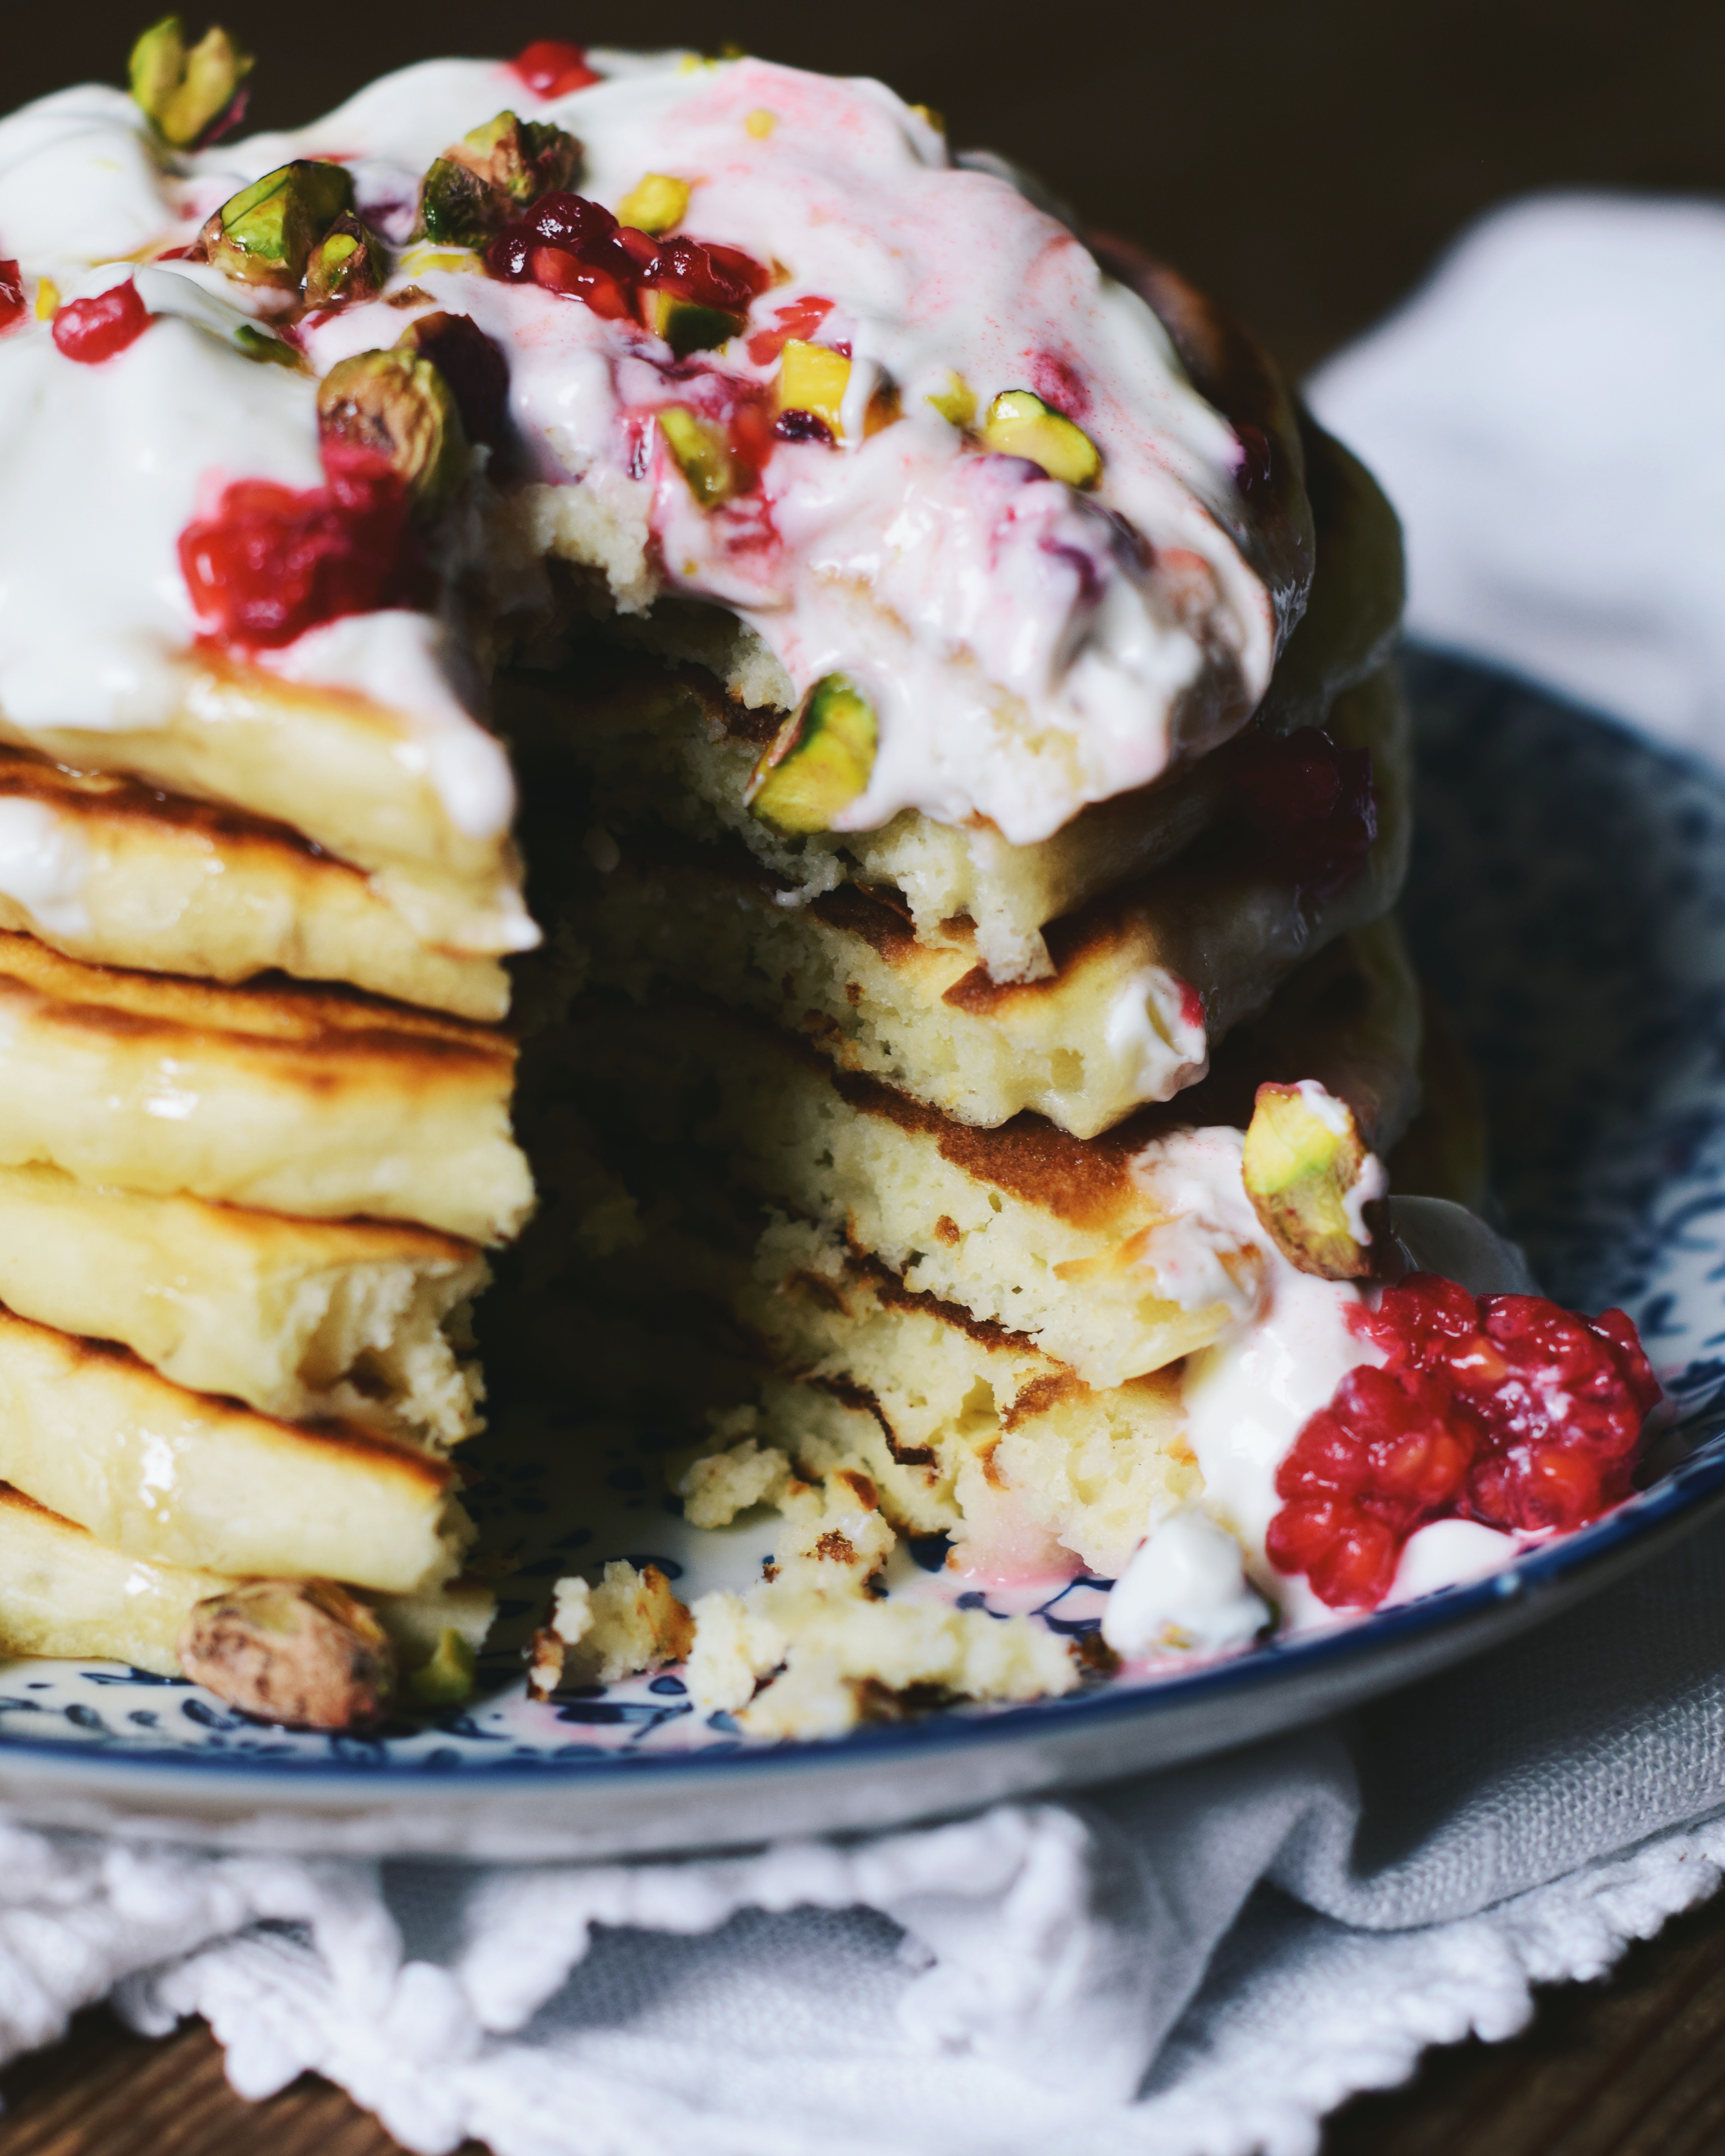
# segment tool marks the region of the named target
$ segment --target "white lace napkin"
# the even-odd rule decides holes
[[[76,2007],[106,1995],[146,2030],[202,2013],[222,2037],[236,2087],[261,2097],[311,2067],[340,2082],[413,2149],[446,2152],[471,2135],[504,2156],[1025,2156],[1086,2145],[1170,2156],[1310,2151],[1323,2114],[1358,2089],[1394,2084],[1429,2044],[1512,2033],[1529,2015],[1531,1984],[1601,1973],[1624,1947],[1717,1886],[1725,1837],[1725,1527],[1711,1527],[1575,1614],[1332,1727],[1171,1776],[867,1841],[785,1845],[747,1857],[531,1871],[206,1857],[0,1828],[0,2054],[51,2041]],[[1380,469],[1411,522],[1414,625],[1697,745],[1716,745],[1725,716],[1725,436],[1702,398],[1725,333],[1725,211],[1568,200],[1520,208],[1481,229],[1411,311],[1329,367],[1313,388],[1320,413]]]

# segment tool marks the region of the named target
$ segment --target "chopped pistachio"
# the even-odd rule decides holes
[[[299,288],[313,250],[341,214],[352,209],[352,183],[346,167],[331,162],[298,160],[278,168],[230,198],[204,225],[201,237],[208,260],[243,281],[292,290]]]
[[[357,216],[344,211],[313,249],[306,264],[304,290],[308,304],[322,307],[376,297],[381,281],[377,251],[370,234]]]
[[[1297,1085],[1270,1082],[1259,1086],[1243,1151],[1244,1186],[1260,1220],[1285,1256],[1302,1271],[1334,1280],[1367,1278],[1374,1269],[1373,1240],[1362,1218],[1363,1205],[1384,1194],[1384,1173],[1361,1135],[1353,1108],[1312,1081]]]
[[[617,214],[620,223],[658,236],[671,231],[685,216],[691,192],[690,183],[670,176],[649,172],[619,202]]]
[[[185,1675],[249,1716],[290,1726],[338,1731],[371,1728],[384,1718],[395,1691],[395,1661],[389,1640],[373,1612],[343,1588],[331,1582],[264,1579],[249,1583],[194,1604],[177,1645]]]
[[[506,110],[470,132],[432,163],[422,184],[420,203],[423,234],[434,242],[478,247],[498,230],[509,216],[549,191],[570,185],[579,169],[583,151],[577,139],[550,122],[525,121]]]
[[[996,396],[989,408],[983,429],[983,439],[988,449],[1022,458],[1039,465],[1051,477],[1081,490],[1093,485],[1101,474],[1101,453],[1082,429],[1029,390],[1014,390]]]
[[[53,280],[44,276],[39,279],[33,309],[35,318],[41,321],[51,320],[60,305],[60,290]]]
[[[808,411],[823,420],[836,440],[841,437],[841,410],[851,371],[851,361],[832,348],[789,337],[783,347],[778,397],[781,409]]]
[[[468,444],[454,396],[437,366],[412,349],[365,352],[338,362],[322,380],[318,393],[319,423],[324,435],[384,454],[406,483],[417,505],[434,509],[453,492],[466,470]]]
[[[423,244],[413,247],[399,258],[397,266],[400,273],[410,279],[434,271],[478,274],[483,272],[483,259],[470,248],[436,247]]]
[[[416,1700],[425,1705],[439,1707],[457,1705],[470,1697],[474,1686],[475,1659],[473,1649],[459,1630],[448,1627],[441,1632],[437,1647],[430,1660],[408,1674],[408,1685]]]
[[[660,410],[657,415],[659,428],[673,457],[701,506],[709,509],[725,501],[732,491],[735,477],[727,445],[719,430],[686,408],[672,406]]]
[[[969,429],[974,423],[977,408],[976,393],[957,372],[948,372],[948,387],[938,393],[928,394],[927,402],[952,425],[962,430]]]
[[[670,344],[677,357],[684,357],[695,352],[717,348],[741,332],[747,319],[743,316],[684,297],[663,289],[649,286],[640,293],[644,325]]]
[[[213,26],[188,52],[179,17],[170,15],[145,31],[133,47],[128,68],[131,95],[170,146],[189,147],[228,110],[254,64],[253,57],[237,46],[225,29]]]
[[[757,108],[748,112],[744,120],[745,131],[754,140],[764,140],[770,136],[778,123],[778,116],[769,108]]]
[[[761,757],[750,782],[746,798],[752,814],[783,834],[809,834],[829,829],[839,812],[866,791],[878,748],[878,722],[872,706],[850,677],[836,672],[819,680]]]
[[[282,337],[251,322],[240,322],[233,330],[232,342],[249,358],[298,370],[303,364],[298,352]]]

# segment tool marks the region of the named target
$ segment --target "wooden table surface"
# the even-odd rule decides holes
[[[533,35],[559,34],[716,47],[727,39],[793,63],[878,74],[947,114],[955,141],[987,141],[1041,171],[1088,218],[1142,236],[1251,318],[1292,372],[1301,372],[1404,294],[1454,232],[1495,200],[1540,186],[1623,186],[1725,192],[1725,136],[1717,105],[1725,72],[1725,8],[1681,0],[1407,0],[1386,9],[1345,0],[1208,0],[1202,8],[1099,0],[1080,13],[1025,0],[874,0],[867,9],[824,8],[790,0],[659,0],[646,21],[624,8],[567,12],[543,0],[490,0],[477,31],[470,0],[418,0],[411,10],[311,0],[266,11],[254,0],[223,0],[224,19],[259,53],[253,118],[267,126],[303,119],[384,67],[429,51],[511,50]],[[1337,2156],[1692,2156],[1725,2146],[1725,1903],[1697,1911],[1629,1955],[1609,1982],[1549,1994],[1522,2039],[1431,2054],[1408,2089],[1358,2100],[1333,2121],[1324,2147]],[[0,2156],[382,2156],[393,2144],[336,2090],[307,2080],[260,2107],[244,2105],[226,2088],[218,2048],[201,2025],[150,2043],[100,2011],[81,2017],[69,2041],[1,2074]],[[95,73],[115,76],[155,0],[86,0],[78,8],[7,8],[6,105]]]

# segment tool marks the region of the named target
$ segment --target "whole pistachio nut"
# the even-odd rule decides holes
[[[1243,1184],[1259,1219],[1285,1256],[1301,1271],[1334,1280],[1369,1278],[1378,1259],[1369,1217],[1388,1188],[1381,1165],[1369,1150],[1352,1106],[1312,1080],[1296,1084],[1266,1082],[1257,1088],[1253,1114],[1245,1137],[1242,1163]]]
[[[753,814],[773,828],[788,834],[809,834],[830,829],[838,814],[867,789],[878,749],[878,722],[874,708],[856,683],[844,674],[823,676],[763,753],[749,783],[745,800]]]
[[[431,360],[453,393],[469,439],[501,450],[508,437],[509,367],[501,347],[468,316],[442,311],[417,316],[403,332],[397,346]]]
[[[251,1582],[194,1604],[177,1646],[184,1674],[246,1714],[288,1726],[336,1731],[372,1728],[385,1717],[395,1693],[396,1673],[393,1648],[373,1612],[343,1588],[329,1581],[263,1580]]]
[[[497,231],[510,215],[549,191],[569,186],[579,169],[583,149],[576,138],[550,123],[526,121],[506,110],[466,135],[432,164],[421,187],[421,223],[425,237],[443,244],[477,247]]]
[[[454,396],[436,365],[414,351],[399,347],[362,353],[337,363],[323,379],[318,393],[319,423],[323,435],[385,454],[420,508],[434,509],[454,490],[467,468],[468,444]]]
[[[470,168],[449,157],[434,160],[421,182],[419,227],[426,238],[442,245],[478,248],[500,227],[505,218],[494,193]]]
[[[325,307],[376,297],[381,284],[375,244],[364,225],[352,212],[343,212],[312,250],[306,264],[303,289],[309,305]]]
[[[208,259],[239,280],[297,290],[315,248],[339,218],[352,208],[352,182],[344,166],[321,161],[298,160],[275,170],[229,199],[208,220],[200,236]]]
[[[194,47],[187,49],[180,18],[170,14],[144,32],[133,47],[129,63],[130,87],[134,98],[170,146],[190,147],[230,110],[254,64],[253,57],[238,46],[225,29],[213,25]]]

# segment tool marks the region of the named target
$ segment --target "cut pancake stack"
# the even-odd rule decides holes
[[[1066,1648],[1038,1627],[942,1604],[938,1638],[911,1638],[932,1607],[906,1551],[982,1584],[1117,1578],[1153,1525],[1203,1487],[1185,1434],[1181,1361],[1240,1323],[1261,1250],[1223,1235],[1169,1182],[1193,1134],[1239,1147],[1260,1083],[1315,1081],[1352,1111],[1367,1146],[1388,1152],[1420,1106],[1421,998],[1390,918],[1408,858],[1409,738],[1390,654],[1399,615],[1402,565],[1394,520],[1366,473],[1333,442],[1304,427],[1296,446],[1317,524],[1312,603],[1245,733],[1159,784],[1097,805],[1039,846],[904,814],[880,832],[787,835],[749,805],[783,711],[751,709],[755,670],[709,621],[649,622],[634,656],[585,644],[561,676],[516,675],[504,685],[507,721],[536,773],[527,793],[548,827],[584,824],[583,866],[558,897],[588,950],[589,987],[562,1030],[536,1122],[560,1241],[530,1251],[516,1317],[574,1295],[589,1312],[589,1369],[624,1403],[709,1424],[678,1482],[690,1520],[718,1528],[763,1500],[781,1510],[775,1564],[762,1587],[697,1601],[691,1679],[698,1705],[734,1710],[757,1733],[828,1734],[906,1699],[1028,1697],[1080,1681]]]
[[[0,765],[0,1642],[8,1652],[113,1656],[155,1671],[193,1669],[228,1695],[290,1719],[342,1719],[305,1691],[307,1669],[270,1651],[320,1609],[347,1644],[372,1636],[370,1620],[341,1593],[234,1594],[239,1582],[333,1582],[371,1600],[411,1661],[425,1660],[446,1630],[473,1645],[487,1622],[488,1597],[456,1582],[469,1539],[451,1450],[481,1425],[468,1306],[489,1276],[484,1250],[511,1236],[530,1209],[531,1178],[510,1128],[516,1047],[495,1025],[508,1003],[501,952],[524,939],[513,853],[467,839],[420,778],[410,730],[381,705],[284,686],[228,665],[187,667],[183,707],[161,728],[131,733],[0,726],[13,746]]]

